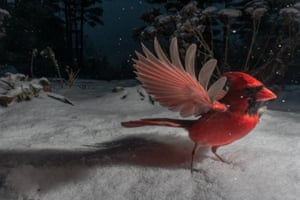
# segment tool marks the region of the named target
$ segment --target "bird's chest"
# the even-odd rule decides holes
[[[190,137],[193,141],[197,142],[202,143],[209,146],[219,146],[229,144],[245,136],[255,127],[259,120],[259,117],[256,115],[251,115],[239,113],[226,112],[222,113],[210,113],[201,118],[193,125],[189,131]]]

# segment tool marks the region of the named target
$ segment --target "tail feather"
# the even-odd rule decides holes
[[[122,122],[121,125],[125,127],[131,128],[145,126],[164,126],[173,127],[188,128],[192,126],[196,120],[184,120],[176,119],[160,118],[157,118],[153,119],[142,119],[135,121]]]

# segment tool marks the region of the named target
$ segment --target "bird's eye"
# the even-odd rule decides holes
[[[248,97],[255,97],[256,93],[260,91],[263,87],[262,84],[261,86],[253,87],[251,87],[245,88],[245,95]]]

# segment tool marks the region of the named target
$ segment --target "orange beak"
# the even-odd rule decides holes
[[[257,91],[256,97],[256,101],[266,101],[274,99],[278,98],[277,97],[272,91],[265,87],[263,87],[258,93]]]

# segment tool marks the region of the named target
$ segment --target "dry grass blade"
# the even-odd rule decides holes
[[[78,70],[74,72],[73,69],[68,66],[66,67],[66,71],[68,75],[68,85],[70,89],[74,84],[78,77],[80,70],[79,68]]]
[[[200,84],[204,87],[205,90],[207,90],[210,79],[215,68],[217,63],[217,60],[215,59],[211,59],[209,60],[204,64],[199,73],[198,79]]]
[[[217,81],[212,84],[208,91],[208,94],[211,100],[211,102],[214,102],[218,98],[220,93],[223,92],[223,89],[226,83],[227,79],[226,77],[221,77],[221,78],[217,80]]]
[[[169,48],[170,54],[170,56],[172,64],[177,67],[184,71],[184,68],[181,62],[179,53],[178,49],[178,45],[177,38],[175,37],[173,38],[172,39],[170,45],[170,50]]]

